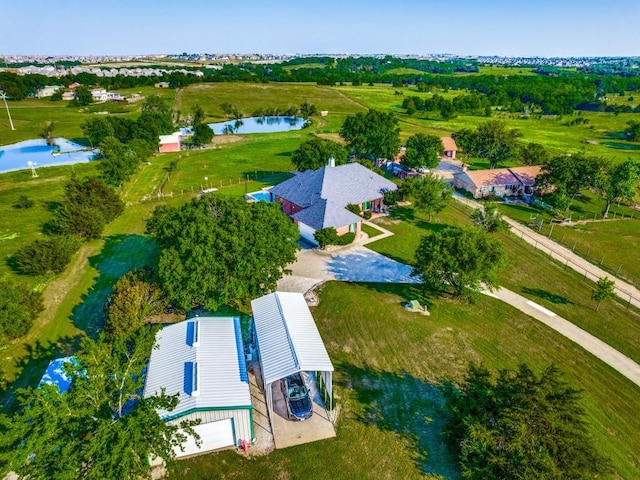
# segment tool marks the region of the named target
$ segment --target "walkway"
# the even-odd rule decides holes
[[[487,295],[503,301],[541,322],[568,338],[639,386],[640,386],[640,365],[602,341],[551,311],[516,293],[501,287],[493,292],[486,290],[482,292]]]
[[[503,215],[503,219],[509,224],[513,233],[538,249],[549,255],[589,279],[597,282],[599,279],[608,277],[615,282],[615,293],[623,300],[628,302],[636,307],[640,308],[640,291],[632,285],[616,277],[577,255],[569,249],[521,224],[521,223]],[[469,199],[458,194],[454,194],[453,198],[462,203],[473,208],[483,208],[482,204],[476,201]]]

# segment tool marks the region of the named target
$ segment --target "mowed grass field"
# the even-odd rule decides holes
[[[640,459],[634,446],[640,444],[637,412],[640,406],[639,389],[564,338],[500,302],[483,297],[474,305],[430,297],[412,287],[388,285],[357,285],[328,283],[321,293],[321,304],[312,311],[334,363],[341,414],[336,439],[274,452],[268,456],[246,459],[230,451],[181,462],[171,478],[372,478],[458,478],[457,470],[441,439],[442,399],[436,386],[444,379],[459,379],[469,361],[483,362],[492,368],[512,368],[524,360],[539,369],[554,361],[575,387],[583,389],[589,425],[599,449],[611,458],[619,478],[631,479],[639,477]],[[145,221],[158,204],[179,205],[189,200],[200,188],[217,187],[222,194],[238,195],[281,181],[292,168],[290,154],[304,140],[314,134],[334,136],[346,115],[365,110],[365,106],[383,108],[387,99],[400,104],[391,86],[324,88],[313,85],[213,84],[186,88],[180,92],[180,109],[183,114],[198,103],[212,119],[223,119],[219,103],[230,102],[248,114],[259,108],[311,102],[320,110],[329,110],[329,117],[317,117],[311,128],[296,132],[216,138],[216,149],[188,151],[154,156],[121,190],[127,205],[126,213],[108,226],[103,239],[84,246],[64,273],[55,279],[23,279],[45,285],[46,310],[28,336],[2,351],[5,380],[17,380],[14,386],[35,385],[50,358],[74,350],[77,335],[96,332],[103,320],[102,305],[117,278],[132,268],[155,261],[156,250],[144,235]],[[591,284],[508,237],[504,241],[513,263],[502,275],[502,283],[583,327],[633,358],[640,358],[638,319],[636,313],[612,302],[603,304],[596,316],[590,298]],[[409,208],[397,209],[395,221],[384,227],[395,231],[397,236],[370,244],[373,248],[401,261],[410,262],[421,235],[446,225],[468,223],[468,212],[452,206],[432,224]],[[94,164],[40,170],[40,183],[32,182],[27,172],[0,175],[0,191],[14,198],[23,191],[45,203],[59,201],[63,184],[74,168],[83,175],[93,172]],[[0,244],[5,259],[15,248],[36,238],[51,214],[43,202],[27,218],[12,206],[13,200],[0,198],[0,214],[5,217]],[[409,118],[401,122],[402,135],[420,131],[453,132],[442,122]],[[432,317],[408,314],[400,304],[414,297],[429,305]],[[18,278],[3,264],[0,275]],[[27,220],[23,230],[10,230],[23,218]],[[3,396],[4,405],[10,403],[12,390]],[[12,143],[2,141],[7,130],[0,129],[0,144]]]
[[[537,371],[552,363],[559,365],[572,385],[583,390],[582,405],[587,412],[591,433],[600,451],[610,457],[619,478],[638,478],[640,457],[635,446],[640,440],[640,423],[635,413],[640,406],[638,388],[566,339],[507,305],[487,297],[480,298],[474,305],[443,299],[425,298],[419,290],[407,285],[329,283],[322,288],[319,305],[312,312],[335,368],[335,389],[340,410],[336,438],[272,452],[268,456],[246,458],[236,452],[222,452],[179,462],[169,478],[197,479],[202,478],[243,479],[261,478],[376,479],[460,478],[455,463],[443,441],[441,432],[445,419],[439,385],[446,380],[459,380],[470,362],[482,363],[492,369],[513,368],[525,361]],[[413,297],[430,304],[430,317],[407,312],[401,305]]]

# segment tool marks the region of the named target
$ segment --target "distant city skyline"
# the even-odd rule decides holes
[[[141,0],[133,2],[114,0],[106,4],[74,0],[58,1],[29,0],[9,3],[3,7],[3,27],[0,36],[0,54],[29,55],[121,55],[174,53],[289,53],[415,54],[444,53],[465,56],[553,57],[640,56],[640,38],[636,24],[640,14],[640,0],[494,0],[449,2],[441,0],[398,0],[394,2],[375,0],[327,0],[310,4],[299,1],[197,2],[193,0],[178,2]]]

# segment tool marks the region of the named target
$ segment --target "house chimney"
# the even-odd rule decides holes
[[[335,161],[334,157],[330,157],[328,160],[328,167],[335,167]]]

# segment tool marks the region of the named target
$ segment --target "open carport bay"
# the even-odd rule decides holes
[[[313,375],[304,374],[306,384],[309,389],[313,406],[313,414],[309,419],[302,421],[287,420],[287,408],[280,381],[271,384],[273,399],[273,408],[274,414],[272,418],[273,424],[275,447],[279,449],[310,442],[335,437],[336,433],[329,413],[323,405],[319,391]]]

